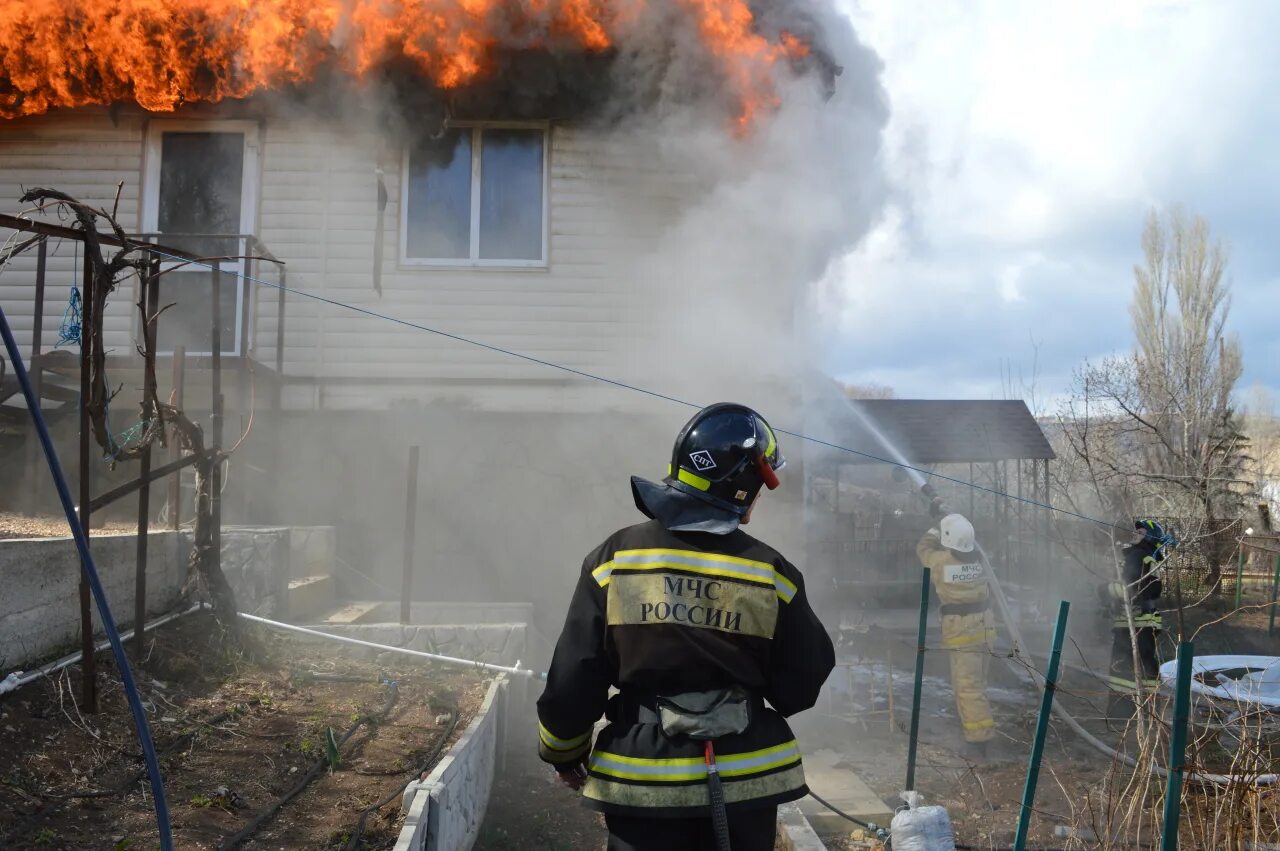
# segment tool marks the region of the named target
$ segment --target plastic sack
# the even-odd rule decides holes
[[[921,806],[919,792],[902,792],[902,798],[907,804],[907,809],[898,811],[892,820],[890,832],[894,851],[955,851],[954,835],[947,811],[942,806]]]

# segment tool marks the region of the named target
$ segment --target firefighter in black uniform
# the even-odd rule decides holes
[[[1108,718],[1122,722],[1132,716],[1138,689],[1135,674],[1142,679],[1144,692],[1148,694],[1159,688],[1159,662],[1156,650],[1157,638],[1163,627],[1159,604],[1163,589],[1159,568],[1169,548],[1177,545],[1177,540],[1155,521],[1143,519],[1135,522],[1135,541],[1123,549],[1122,582],[1108,583],[1107,592],[1112,620],[1112,645],[1109,684]],[[1129,628],[1130,613],[1135,628],[1139,668],[1135,673],[1133,649]]]
[[[702,410],[678,433],[667,477],[661,484],[632,477],[635,506],[651,520],[616,532],[586,557],[539,703],[539,753],[571,787],[582,789],[587,805],[606,814],[610,851],[716,849],[708,782],[712,761],[720,779],[733,851],[773,849],[777,805],[807,794],[798,745],[784,718],[812,706],[834,664],[833,644],[809,605],[800,571],[774,550],[743,531],[762,487],[775,488],[783,461],[774,432],[757,412],[740,405],[721,403]],[[593,726],[604,715],[609,721],[592,744]]]

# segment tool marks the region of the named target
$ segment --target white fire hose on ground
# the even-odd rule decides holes
[[[318,630],[280,622],[241,612],[239,616],[243,619],[276,629],[304,634],[316,637],[377,650],[411,656],[450,665],[526,677],[546,678],[546,674],[521,667],[519,661],[513,666],[504,666],[425,652],[336,635]],[[0,680],[0,696],[81,661],[81,653],[75,652],[31,671],[15,671]],[[208,605],[199,603],[186,609],[171,613],[149,622],[145,628],[149,632],[176,619],[205,609]],[[110,645],[104,641],[95,646],[95,652],[105,649]],[[127,640],[133,636],[132,630],[122,634],[122,640]]]
[[[503,666],[398,647],[333,634],[310,628],[280,622],[241,612],[239,616],[246,620],[276,629],[308,635],[357,646],[426,659],[440,663],[500,673],[545,679],[547,674],[520,667],[519,661],[513,666]]]

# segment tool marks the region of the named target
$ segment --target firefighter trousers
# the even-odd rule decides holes
[[[626,816],[607,814],[605,820],[609,835],[607,851],[716,851],[717,845],[710,816],[691,818],[655,818],[643,816]],[[777,806],[767,806],[745,810],[729,809],[730,845],[734,851],[773,851],[775,843]]]
[[[1137,687],[1135,676],[1132,647],[1128,628],[1115,627],[1112,631],[1113,637],[1109,676],[1108,718],[1113,721],[1123,721],[1133,717],[1136,706]],[[1142,679],[1145,692],[1149,695],[1159,688],[1159,663],[1156,646],[1160,629],[1152,627],[1137,627],[1136,633],[1139,668],[1138,676]]]
[[[970,614],[943,614],[942,619],[942,645],[949,655],[951,680],[964,737],[967,742],[977,743],[990,741],[994,734],[994,719],[990,703],[987,696],[988,670],[994,635],[993,619],[990,611]]]

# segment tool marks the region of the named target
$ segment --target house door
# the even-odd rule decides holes
[[[235,355],[243,353],[248,318],[244,260],[233,259],[253,251],[245,237],[254,232],[257,188],[257,125],[250,122],[153,121],[148,126],[142,218],[144,233],[154,234],[153,241],[210,259],[207,265],[184,265],[162,260],[161,268],[167,270],[160,280],[160,305],[171,305],[158,320],[157,350],[167,353],[182,345],[192,355],[209,355],[212,349],[214,265],[220,270],[218,314],[222,354]]]

